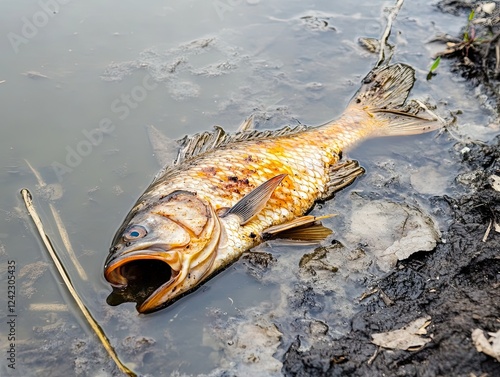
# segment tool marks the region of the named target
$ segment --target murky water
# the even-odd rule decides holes
[[[258,128],[272,128],[291,123],[319,124],[339,115],[378,56],[358,46],[358,37],[379,37],[385,24],[384,10],[393,4],[388,1],[214,1],[86,2],[54,0],[4,2],[0,3],[1,56],[0,91],[2,109],[0,227],[0,338],[2,342],[0,374],[17,376],[112,375],[118,373],[80,315],[53,268],[27,216],[18,191],[24,186],[33,190],[50,237],[58,250],[64,249],[48,205],[46,193],[36,189],[38,183],[24,161],[29,161],[49,184],[62,188],[62,196],[51,198],[66,226],[73,246],[88,278],[84,281],[68,257],[61,255],[76,288],[124,361],[141,375],[208,374],[229,370],[239,375],[280,375],[279,356],[296,336],[302,337],[304,348],[312,337],[335,337],[344,332],[358,304],[357,299],[381,270],[370,261],[352,265],[352,252],[363,239],[348,236],[353,195],[382,197],[420,207],[446,226],[439,214],[433,213],[429,198],[458,190],[452,181],[457,172],[451,157],[453,140],[447,135],[429,135],[368,141],[348,153],[365,165],[369,174],[316,212],[341,214],[329,222],[347,251],[326,259],[339,272],[326,271],[318,278],[315,293],[309,294],[310,279],[298,267],[302,254],[313,252],[314,247],[270,244],[259,247],[258,252],[272,253],[276,259],[264,269],[243,259],[164,311],[139,317],[131,303],[111,308],[104,301],[110,290],[102,276],[102,267],[111,238],[132,205],[159,168],[147,137],[146,126],[152,124],[174,139],[219,125],[233,131],[245,117],[254,113]],[[448,73],[445,60],[432,81],[424,81],[434,53],[440,46],[426,42],[441,31],[456,35],[465,20],[437,12],[430,1],[407,1],[396,21],[391,41],[396,46],[394,59],[416,67],[418,80],[412,95],[435,102],[442,117],[459,109],[457,136],[487,141],[499,130],[490,124],[491,111],[467,90],[462,80]],[[15,263],[15,307],[8,311],[8,261]],[[8,360],[11,345],[6,339],[12,317],[15,321],[15,364]]]

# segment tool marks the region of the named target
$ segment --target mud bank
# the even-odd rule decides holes
[[[287,376],[477,376],[500,376],[500,362],[476,349],[472,335],[474,328],[494,333],[500,330],[500,233],[494,230],[494,224],[500,220],[500,192],[494,189],[491,177],[500,173],[500,136],[486,145],[457,143],[454,148],[456,162],[462,165],[462,173],[455,179],[458,185],[466,188],[466,194],[433,197],[432,203],[435,213],[449,219],[447,231],[442,233],[442,240],[432,252],[415,254],[406,260],[398,263],[395,269],[376,282],[371,292],[376,292],[351,320],[350,330],[346,335],[327,343],[318,342],[309,347],[304,347],[299,336],[284,354],[282,373]],[[473,8],[475,13],[469,25],[464,25],[463,34],[454,39],[448,37],[448,50],[442,56],[451,60],[453,72],[466,78],[472,88],[479,88],[484,94],[485,101],[481,104],[490,108],[497,119],[500,107],[498,56],[500,30],[498,4],[491,14],[482,2],[441,1],[437,6],[440,10],[467,18]],[[399,329],[420,318],[429,318],[430,323],[423,333],[426,341],[411,350],[392,350],[372,344],[372,335]],[[469,40],[463,37],[467,31]]]
[[[500,172],[500,138],[498,137],[488,146],[470,145],[470,151],[463,154],[462,161],[466,171],[456,179],[468,185],[472,193],[459,197],[434,197],[433,206],[453,219],[448,231],[442,236],[443,240],[432,253],[417,254],[398,264],[395,270],[379,280],[376,286],[377,294],[352,318],[349,334],[326,344],[317,343],[302,352],[299,338],[289,347],[284,357],[283,373],[287,376],[334,376],[338,375],[367,376],[439,376],[500,375],[500,363],[493,358],[477,351],[471,337],[472,330],[478,328],[495,333],[500,327],[500,233],[492,230],[485,236],[490,223],[500,218],[500,193],[492,188],[490,177]],[[418,351],[388,350],[380,348],[371,343],[371,335],[400,328],[413,321],[428,315],[431,321],[426,333],[432,340]]]

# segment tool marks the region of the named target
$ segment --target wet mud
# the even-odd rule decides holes
[[[478,328],[494,333],[500,328],[500,235],[491,225],[500,220],[500,192],[493,188],[491,177],[500,173],[500,137],[496,137],[489,145],[469,144],[465,153],[456,152],[456,157],[463,166],[463,173],[457,177],[457,182],[467,186],[469,193],[459,196],[437,196],[431,199],[434,211],[452,219],[448,229],[442,235],[442,240],[432,252],[414,254],[404,261],[399,261],[395,269],[379,280],[372,287],[375,294],[364,300],[365,304],[352,318],[349,331],[342,337],[325,342],[319,339],[306,348],[298,336],[284,353],[282,373],[287,376],[474,376],[500,376],[500,363],[493,358],[477,351],[471,337],[472,330]],[[415,320],[429,315],[431,322],[427,329],[427,335],[432,340],[417,351],[391,350],[380,348],[372,343],[371,335],[400,328]]]

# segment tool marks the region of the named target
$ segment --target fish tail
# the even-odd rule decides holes
[[[423,103],[414,100],[405,105],[406,100],[415,82],[415,70],[406,64],[394,64],[392,65],[379,67],[373,70],[364,78],[362,86],[350,103],[345,114],[362,112],[364,118],[369,120],[371,131],[369,136],[409,135],[418,134],[432,131],[442,127],[442,120],[427,108]]]

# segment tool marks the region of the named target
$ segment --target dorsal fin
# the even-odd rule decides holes
[[[225,146],[232,143],[236,143],[241,141],[260,140],[267,139],[271,137],[276,137],[296,134],[306,130],[311,127],[300,124],[294,127],[286,126],[277,130],[255,130],[251,129],[230,134],[226,133],[220,126],[214,126],[214,131],[206,131],[190,136],[185,136],[177,142],[179,149],[177,156],[172,163],[166,166],[158,172],[153,180],[155,182],[177,166],[189,159]]]
[[[152,125],[146,127],[149,140],[153,150],[153,154],[160,167],[163,167],[172,162],[176,157],[178,153],[179,146],[177,141],[169,138],[160,131]]]
[[[269,138],[289,135],[299,133],[309,128],[303,125],[299,125],[294,127],[286,126],[277,130],[248,130],[237,132],[233,134],[228,134],[219,126],[215,126],[212,132],[207,131],[191,136],[186,136],[179,141],[180,146],[180,150],[174,164],[177,165],[186,160],[227,145],[231,143],[254,140],[260,140]]]
[[[177,156],[172,163],[164,167],[154,178],[153,183],[157,181],[160,177],[164,177],[169,172],[173,170],[183,162],[200,155],[217,149],[236,142],[267,139],[273,137],[278,137],[296,134],[311,128],[300,124],[296,126],[286,126],[277,130],[255,130],[251,129],[230,134],[226,133],[220,126],[214,126],[214,131],[207,131],[190,136],[186,136],[178,141],[179,149]]]

